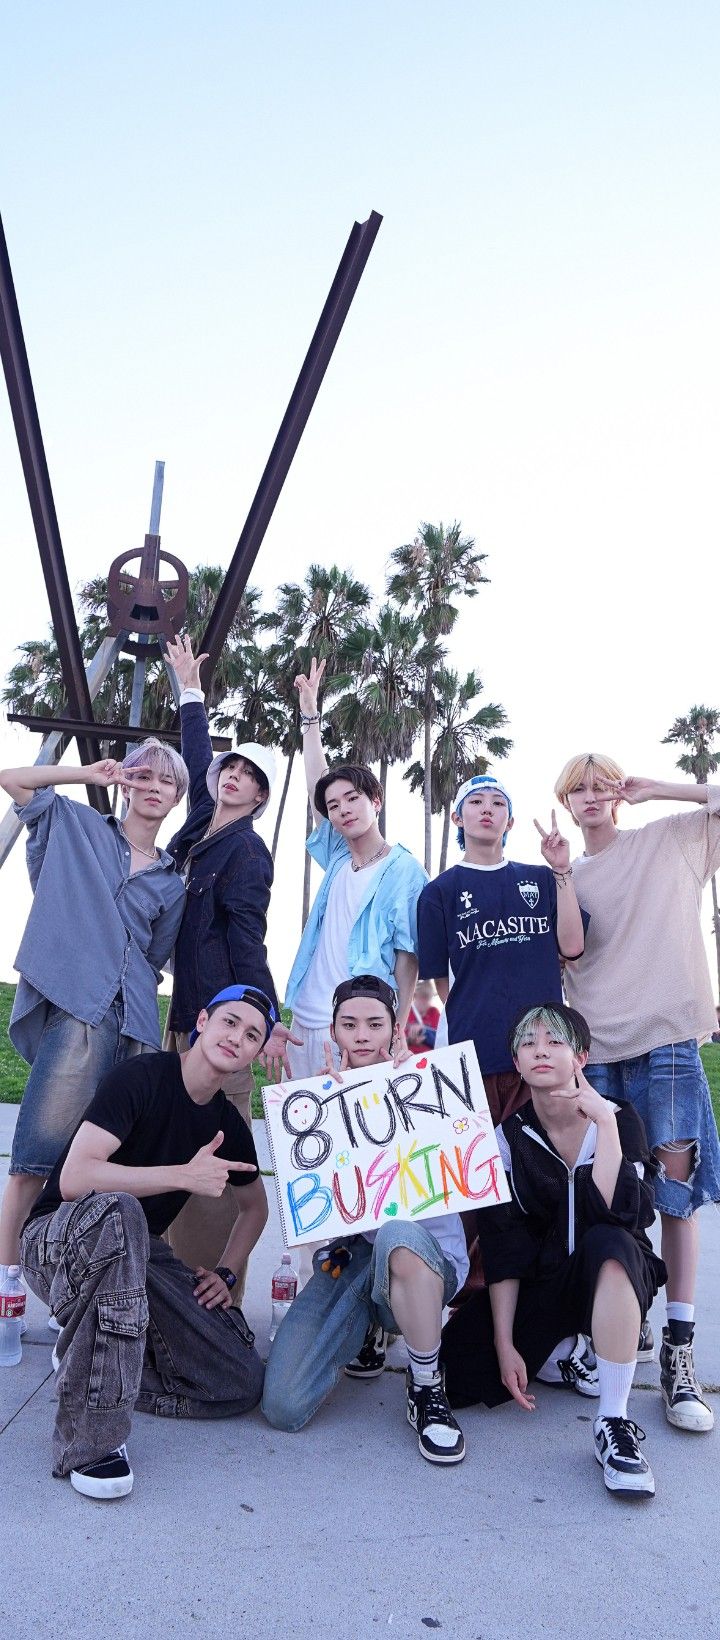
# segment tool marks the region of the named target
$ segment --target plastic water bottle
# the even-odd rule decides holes
[[[21,1335],[21,1326],[26,1304],[26,1291],[20,1280],[20,1267],[16,1265],[0,1265],[0,1367],[9,1367],[19,1364],[22,1354]]]
[[[272,1279],[272,1316],[269,1340],[272,1342],[281,1323],[297,1293],[297,1275],[292,1266],[290,1252],[283,1252],[281,1263],[274,1273]]]

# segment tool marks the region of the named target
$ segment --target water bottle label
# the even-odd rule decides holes
[[[273,1277],[272,1284],[272,1301],[286,1302],[291,1301],[296,1297],[297,1281],[295,1277]]]
[[[24,1317],[26,1305],[26,1296],[24,1292],[16,1294],[0,1294],[0,1319],[15,1319]]]

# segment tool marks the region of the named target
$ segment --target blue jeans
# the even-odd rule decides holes
[[[709,1091],[697,1043],[694,1039],[658,1047],[643,1055],[613,1063],[587,1064],[585,1071],[588,1080],[605,1098],[625,1100],[633,1104],[644,1124],[649,1148],[653,1152],[678,1141],[694,1141],[690,1176],[686,1182],[666,1178],[663,1169],[654,1183],[657,1212],[679,1218],[689,1218],[700,1206],[720,1200],[720,1144]]]
[[[390,1331],[399,1331],[390,1306],[390,1254],[396,1247],[407,1248],[418,1256],[444,1281],[443,1305],[449,1303],[457,1289],[457,1274],[430,1231],[415,1223],[403,1221],[383,1224],[372,1244],[359,1235],[340,1243],[351,1251],[350,1261],[336,1280],[320,1268],[327,1249],[315,1253],[312,1278],[295,1300],[281,1324],[272,1345],[266,1371],[262,1411],[275,1428],[294,1432],[306,1425],[336,1384],[342,1368],[357,1356],[371,1322]]]
[[[54,1006],[50,1006],[36,1056],[32,1065],[19,1111],[12,1149],[9,1173],[47,1177],[78,1125],[103,1076],[117,1064],[139,1053],[158,1051],[122,1034],[123,1007],[115,1001],[98,1025],[90,1026]]]

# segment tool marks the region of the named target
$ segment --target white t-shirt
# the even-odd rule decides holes
[[[357,918],[361,903],[368,893],[368,887],[384,862],[379,860],[375,866],[354,871],[350,859],[338,872],[331,886],[317,946],[306,975],[295,1001],[293,1016],[297,1023],[311,1029],[328,1029],[332,1015],[332,999],[338,984],[349,977],[348,964],[348,951],[350,935]]]

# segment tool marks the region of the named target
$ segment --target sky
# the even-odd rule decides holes
[[[257,5],[154,0],[105,9],[85,0],[29,1],[4,13],[0,74],[0,202],[72,588],[143,542],[156,458],[166,461],[162,544],[189,564],[229,561],[351,226],[377,208],[385,219],[253,573],[270,608],[278,581],[300,578],[309,562],[341,563],[381,592],[389,553],[424,521],[458,521],[485,554],[490,583],[464,608],[450,647],[454,666],[481,670],[486,700],[504,704],[514,748],[501,772],[514,797],[514,857],[539,860],[533,816],[549,821],[554,779],[569,754],[590,747],[610,752],[628,771],[673,780],[675,749],[660,744],[674,719],[695,703],[720,704],[717,652],[720,235],[718,231],[720,14],[711,1],[447,0],[445,4],[334,0]],[[0,384],[0,675],[5,676],[20,642],[47,632],[47,603],[7,398]],[[301,920],[304,792],[297,770],[278,857],[268,940],[277,985],[284,986]],[[30,897],[20,843],[1,875],[0,977],[9,979]],[[395,769],[389,781],[388,834],[421,853],[423,812]],[[39,742],[0,719],[0,766],[33,762]],[[654,804],[627,817],[634,824],[670,811]],[[259,828],[272,836],[274,803]]]

